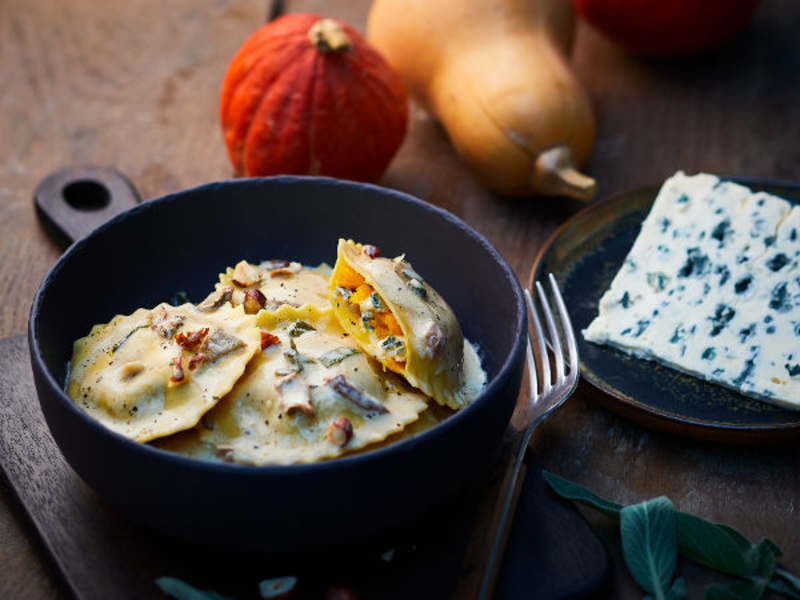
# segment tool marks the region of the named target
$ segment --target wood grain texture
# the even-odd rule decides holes
[[[5,80],[0,102],[0,253],[0,337],[23,333],[33,293],[60,250],[38,227],[30,198],[38,181],[57,168],[86,162],[114,166],[131,178],[145,198],[228,176],[230,171],[217,122],[218,87],[229,59],[242,40],[263,22],[268,10],[267,0],[133,0],[101,3],[91,0],[7,0],[0,4],[0,68]],[[585,169],[599,180],[603,195],[659,181],[677,169],[800,180],[800,36],[800,4],[791,0],[763,0],[750,26],[731,43],[706,56],[681,60],[641,60],[621,50],[581,23],[572,63],[595,103],[599,124],[597,144]],[[735,525],[752,538],[769,535],[784,548],[783,565],[800,574],[800,466],[796,447],[747,449],[691,443],[634,425],[596,406],[581,392],[539,430],[534,444],[546,467],[622,502],[666,494],[682,509]],[[410,132],[382,183],[411,193],[451,210],[489,238],[524,282],[534,257],[553,229],[581,208],[579,202],[548,198],[511,200],[496,197],[479,188],[454,154],[441,127],[420,106],[412,106]],[[62,594],[6,491],[0,490],[0,597],[51,597]],[[286,3],[288,10],[307,10],[342,18],[363,29],[369,0],[298,0]],[[684,564],[692,597],[699,597],[710,574]],[[617,551],[618,598],[641,597],[641,592],[622,572]],[[595,519],[613,547],[615,539],[607,524]]]

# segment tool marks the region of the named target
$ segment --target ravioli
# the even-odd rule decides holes
[[[129,315],[118,315],[108,324],[94,326],[89,335],[75,342],[66,390],[77,406],[112,430],[136,441],[144,442],[190,428],[232,388],[259,347],[261,339],[255,316],[246,315],[243,308],[221,307],[206,309],[187,304],[177,307],[162,303],[152,310],[140,309]]]
[[[330,267],[324,264],[317,267],[308,267],[296,262],[281,260],[269,260],[256,265],[243,261],[221,273],[216,288],[216,295],[229,301],[233,306],[244,305],[248,313],[253,314],[262,309],[274,311],[283,306],[298,308],[312,306],[320,311],[330,311],[331,307],[327,292]]]
[[[363,350],[381,362],[385,368],[400,374],[412,385],[430,396],[438,403],[456,410],[465,407],[478,395],[485,384],[486,378],[474,347],[465,339],[454,313],[444,300],[412,267],[402,256],[392,259],[381,257],[376,247],[339,239],[337,259],[329,284],[331,302],[336,316],[344,329],[355,339]]]
[[[318,320],[305,320],[308,314],[284,306],[279,317],[263,312],[259,315],[259,325],[268,330],[264,349],[256,355],[242,378],[225,398],[204,416],[194,432],[161,442],[158,446],[201,458],[212,456],[226,461],[256,465],[306,463],[332,458],[382,441],[415,422],[428,405],[425,397],[393,374],[385,373],[375,361],[363,353],[330,315],[322,315]]]

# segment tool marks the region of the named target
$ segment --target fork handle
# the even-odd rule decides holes
[[[482,500],[478,509],[478,514],[491,513],[490,519],[479,519],[483,526],[473,532],[466,555],[469,559],[468,574],[460,579],[454,597],[488,599],[494,589],[511,525],[525,476],[526,470],[523,460],[526,447],[524,436],[518,434],[512,443],[508,444],[507,454],[503,458],[502,479]]]

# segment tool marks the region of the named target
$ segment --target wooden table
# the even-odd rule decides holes
[[[237,47],[268,15],[270,4],[245,0],[129,0],[125,3],[84,0],[6,0],[0,7],[0,61],[4,80],[0,109],[0,337],[24,333],[32,295],[61,250],[40,230],[30,199],[37,182],[56,168],[84,163],[114,166],[129,176],[146,198],[231,175],[216,119],[221,76]],[[599,180],[603,195],[662,180],[677,169],[800,181],[800,5],[792,0],[764,0],[747,30],[732,43],[704,57],[690,60],[644,61],[627,54],[581,23],[572,64],[595,102],[599,125],[597,143],[586,170]],[[624,504],[665,494],[681,509],[738,527],[751,539],[770,536],[786,552],[781,565],[800,574],[800,453],[797,446],[753,447],[703,444],[647,429],[599,407],[582,390],[538,431],[533,445],[547,468]],[[549,198],[512,200],[496,197],[479,188],[454,154],[442,130],[420,107],[412,108],[410,133],[382,183],[411,193],[452,211],[490,239],[524,282],[538,249],[559,224],[582,207],[575,201]],[[62,597],[63,591],[8,490],[0,485],[0,597]],[[297,0],[287,9],[318,12],[344,19],[363,29],[369,0]],[[618,597],[641,597],[641,592],[623,570],[617,540],[608,521],[589,515],[616,555]],[[715,574],[682,564],[692,597],[697,597]]]

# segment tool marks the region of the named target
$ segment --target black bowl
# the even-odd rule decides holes
[[[46,276],[35,298],[29,324],[31,359],[41,406],[51,432],[68,463],[101,498],[132,519],[176,538],[215,546],[276,551],[298,550],[349,541],[396,528],[451,497],[465,482],[480,475],[496,452],[516,401],[523,369],[526,316],[520,286],[509,267],[485,239],[452,215],[412,197],[380,187],[320,178],[283,177],[240,180],[211,184],[151,200],[116,217],[70,247]],[[405,252],[418,271],[452,304],[467,337],[477,345],[490,382],[482,395],[470,406],[418,437],[372,452],[310,465],[256,467],[198,461],[133,442],[103,427],[76,407],[62,390],[74,340],[87,334],[92,325],[166,299],[182,289],[197,301],[212,289],[219,271],[241,259],[289,258],[306,264],[333,263],[340,236],[377,245],[387,257]]]

